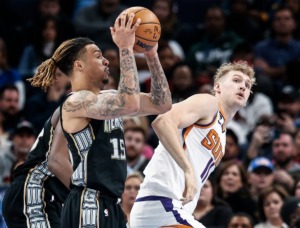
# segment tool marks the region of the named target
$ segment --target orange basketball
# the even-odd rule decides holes
[[[134,51],[142,53],[151,50],[159,40],[161,33],[161,28],[159,20],[153,12],[146,8],[137,6],[138,7],[132,7],[127,9],[127,21],[131,13],[135,13],[135,17],[133,19],[133,23],[131,24],[135,24],[136,21],[139,17],[141,20],[141,22],[135,33],[135,43],[134,48],[133,46]]]

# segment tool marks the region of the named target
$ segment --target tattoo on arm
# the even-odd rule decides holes
[[[127,49],[121,49],[120,52],[120,64],[121,72],[118,93],[113,95],[108,93],[101,94],[101,98],[90,91],[80,91],[75,94],[70,101],[67,100],[63,105],[63,109],[67,112],[75,112],[79,110],[85,110],[87,117],[95,119],[114,118],[118,116],[123,115],[128,113],[127,107],[131,105],[128,101],[128,95],[133,95],[138,96],[140,91],[138,75],[134,56],[132,52]]]
[[[120,68],[121,73],[120,77],[119,88],[120,93],[124,93],[129,95],[136,94],[140,92],[139,84],[139,80],[134,56],[128,49],[123,49],[121,50],[120,63]]]
[[[171,102],[171,94],[167,80],[164,72],[157,56],[152,58],[147,58],[147,62],[151,73],[152,73],[151,84],[151,100],[153,104],[158,105],[163,105],[163,104]]]
[[[120,115],[124,111],[125,101],[124,94],[117,96],[112,96],[109,94],[102,94],[101,99],[97,96],[93,94],[89,91],[79,91],[75,96],[71,102],[66,101],[63,105],[63,109],[67,112],[74,112],[80,109],[84,109],[89,117],[95,119],[108,117],[113,118]]]

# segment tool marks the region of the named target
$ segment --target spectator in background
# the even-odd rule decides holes
[[[134,171],[138,171],[142,173],[149,162],[150,160],[146,158],[143,154],[143,150],[146,142],[146,134],[143,128],[139,126],[135,126],[133,127],[129,127],[125,129],[124,130],[124,136],[126,148],[127,164],[127,169],[129,174]]]
[[[256,202],[252,199],[247,185],[248,183],[247,174],[243,166],[235,161],[229,161],[221,166],[216,178],[217,188],[217,196],[221,199],[228,203],[234,213],[239,212],[244,212],[252,216],[252,218],[256,218],[255,214],[257,207]]]
[[[272,142],[274,138],[278,137],[278,130],[276,124],[276,122],[273,116],[265,115],[260,118],[256,124],[256,126],[252,132],[248,135],[249,141],[248,140],[247,152],[245,160],[246,164],[249,164],[250,161],[256,157],[259,156],[268,157],[266,158],[272,159]]]
[[[69,17],[63,12],[61,4],[63,4],[63,2],[62,1],[58,0],[39,0],[35,2],[39,3],[38,4],[37,7],[37,11],[38,11],[33,20],[28,22],[25,27],[25,31],[24,31],[26,38],[26,44],[32,44],[32,42],[35,42],[36,38],[34,37],[36,33],[40,28],[40,22],[44,20],[43,18],[51,16],[56,18],[57,22],[57,30],[59,30],[59,33],[61,37],[61,41],[65,40],[74,36],[74,27]],[[69,2],[65,0],[64,2],[68,2],[68,4],[69,9],[71,5]]]
[[[280,93],[277,102],[277,115],[276,122],[280,130],[288,132],[292,134],[296,134],[296,128],[300,128],[300,96],[299,91],[295,90],[297,89],[292,86],[288,85],[283,87]]]
[[[175,2],[172,0],[154,0],[152,4],[152,10],[159,20],[161,25],[161,39],[168,40],[166,41],[171,41],[174,46],[174,49],[180,49],[180,52],[184,51],[186,54],[191,44],[190,42],[187,42],[191,37],[193,33],[192,27],[188,24],[181,21],[178,17],[173,4]]]
[[[171,73],[170,81],[172,98],[172,102],[173,104],[182,101],[191,96],[197,92],[196,89],[195,83],[192,70],[188,64],[183,62],[179,62],[173,66]]]
[[[290,197],[286,199],[282,207],[281,206],[281,211],[280,213],[281,217],[286,224],[287,224],[289,228],[299,228],[300,226],[300,198],[298,197]]]
[[[39,25],[34,32],[35,37],[32,43],[24,48],[22,56],[20,60],[19,66],[19,70],[23,78],[32,77],[36,70],[37,66],[45,60],[51,57],[55,50],[58,46],[62,40],[60,38],[58,28],[58,20],[53,16],[46,16],[40,19]]]
[[[237,135],[229,128],[227,128],[226,133],[226,139],[225,152],[221,162],[222,163],[229,161],[234,160],[236,161],[240,155],[240,151],[238,139]]]
[[[130,217],[130,213],[136,198],[141,185],[143,181],[143,176],[138,172],[134,172],[130,174],[129,174],[126,179],[124,189],[124,191],[121,198],[121,206],[124,213],[126,214],[127,218],[127,223],[130,224],[130,220],[129,222]]]
[[[289,133],[284,132],[280,132],[279,137],[273,140],[272,147],[272,152],[276,171],[275,176],[275,181],[276,181],[283,184],[288,190],[292,190],[294,183],[292,176],[296,177],[300,177],[300,165],[294,160],[295,154],[295,144],[293,136]]]
[[[249,176],[248,177],[248,181],[250,185],[250,191],[252,198],[256,201],[258,201],[258,197],[261,192],[267,187],[272,185],[274,179],[274,175],[273,170],[274,172],[274,167],[271,161],[268,159],[264,157],[258,157],[254,159],[253,159],[250,164],[248,168],[248,172]]]
[[[299,127],[296,131],[294,139],[295,141],[295,151],[296,149],[295,155],[296,153],[295,157],[295,159],[299,165],[300,163],[300,129]]]
[[[57,68],[55,75],[56,81],[52,86],[48,88],[46,93],[39,94],[33,95],[28,101],[26,105],[26,110],[25,115],[26,119],[32,123],[38,132],[42,129],[46,121],[52,114],[60,104],[62,100],[67,93],[70,86],[69,78],[64,74]],[[33,115],[34,112],[37,115]]]
[[[255,48],[255,67],[261,71],[274,85],[274,79],[277,84],[275,87],[276,89],[282,87],[285,79],[286,73],[286,65],[290,62],[299,58],[300,56],[300,42],[293,39],[293,32],[296,27],[296,23],[293,17],[293,14],[289,8],[279,8],[274,12],[274,16],[273,20],[272,27],[274,31],[274,37],[268,40],[262,41],[257,44]]]
[[[19,92],[16,86],[12,85],[7,85],[0,90],[0,110],[2,114],[3,120],[3,128],[4,132],[6,132],[11,133],[19,122],[23,119],[23,115],[22,111],[19,106],[19,101],[20,97]]]
[[[216,197],[215,192],[215,186],[211,178],[209,177],[206,181],[201,190],[201,191],[197,205],[194,211],[193,215],[195,218],[197,220],[206,227],[212,227],[225,228],[227,227],[228,219],[232,216],[232,212],[229,206],[224,202]]]
[[[21,76],[18,71],[10,67],[8,61],[8,55],[6,47],[4,40],[0,37],[0,88],[1,88],[8,85],[14,85],[18,88],[20,96],[19,103],[19,107],[22,109],[24,107],[25,99],[25,87],[23,81],[21,80]]]
[[[0,190],[0,228],[7,228],[7,226],[6,226],[2,212],[2,206],[3,198],[5,194],[5,190]]]
[[[300,178],[297,178],[295,181],[294,187],[291,195],[296,197],[300,199]]]
[[[254,226],[254,228],[264,228],[275,227],[288,228],[288,225],[284,223],[284,222],[280,214],[280,211],[283,205],[284,201],[288,195],[288,194],[282,187],[278,186],[271,186],[262,191],[262,192],[259,196],[259,212],[260,218],[262,222]]]
[[[35,133],[33,126],[30,122],[26,121],[22,121],[17,125],[15,130],[12,135],[12,146],[6,151],[0,154],[0,167],[2,167],[0,175],[0,187],[10,184],[11,176],[11,172],[13,164],[18,163],[23,163],[27,158],[31,148],[34,143],[36,138]]]
[[[226,30],[225,19],[224,13],[220,7],[214,6],[207,9],[204,26],[205,28],[205,32],[201,38],[192,46],[189,52],[188,60],[197,77],[206,76],[212,77],[218,67],[223,63],[229,60],[233,50],[236,46],[236,45],[242,41],[237,35],[231,32]]]
[[[230,219],[228,224],[228,228],[253,228],[254,224],[253,220],[248,214],[239,212],[240,213],[235,213]]]
[[[290,9],[293,13],[295,20],[298,26],[299,23],[300,25],[300,2],[297,0],[284,0],[283,3],[284,6]],[[300,28],[297,26],[294,32],[294,35],[296,39],[299,39],[300,37]]]
[[[250,1],[244,0],[229,0],[229,10],[228,14],[226,18],[227,24],[227,28],[232,31],[233,31],[242,38],[247,41],[251,43],[255,43],[263,38],[263,31],[258,22],[254,18],[249,15],[250,5]]]
[[[96,45],[101,49],[105,49],[109,48],[116,47],[111,38],[111,33],[108,28],[114,25],[116,19],[119,15],[126,7],[120,4],[120,0],[97,0],[97,4],[82,8],[78,13],[74,20],[75,29],[77,34],[81,36],[87,36],[95,41]]]

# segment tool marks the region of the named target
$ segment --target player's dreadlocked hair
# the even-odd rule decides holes
[[[57,48],[52,57],[41,63],[37,70],[37,72],[31,79],[27,79],[31,84],[31,85],[35,87],[39,87],[45,90],[49,87],[54,84],[55,80],[56,80],[55,75],[56,68],[59,68],[64,74],[68,75],[72,73],[73,67],[73,63],[86,51],[85,46],[90,44],[94,44],[94,42],[88,38],[79,37],[79,38],[70,39],[65,41]]]

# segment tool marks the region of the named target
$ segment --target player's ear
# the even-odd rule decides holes
[[[74,63],[74,69],[80,71],[84,70],[83,69],[83,62],[79,60],[76,60]]]
[[[220,94],[221,92],[220,83],[218,82],[217,81],[214,85],[214,90],[217,95],[217,93]]]

